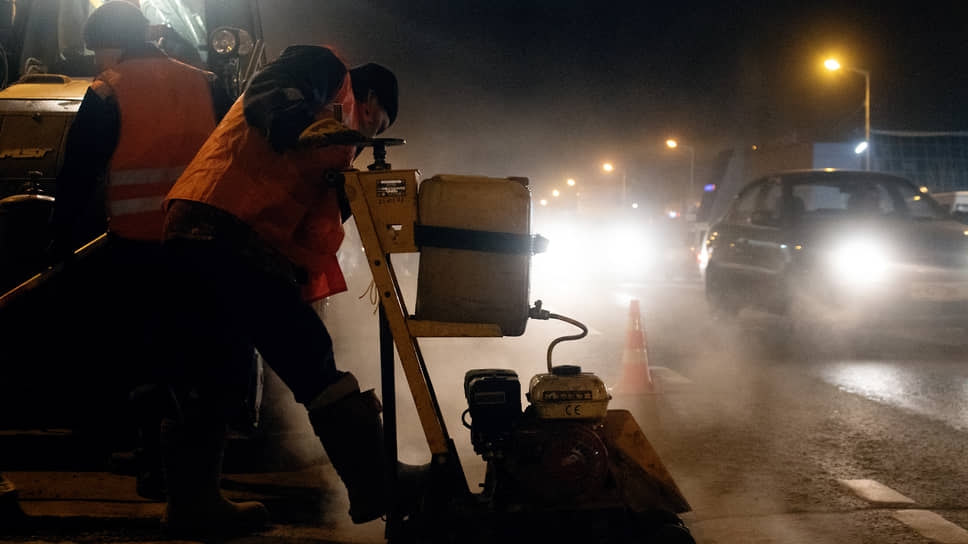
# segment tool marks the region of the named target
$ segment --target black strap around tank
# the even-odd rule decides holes
[[[414,229],[414,238],[417,246],[478,251],[506,254],[531,255],[543,252],[547,249],[548,240],[538,235],[476,230],[415,224]]]

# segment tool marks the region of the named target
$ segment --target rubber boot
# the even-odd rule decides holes
[[[220,487],[222,460],[224,451],[226,427],[224,423],[197,422],[187,425],[166,419],[162,424],[161,442],[168,496],[167,510],[162,520],[162,529],[173,536],[224,536],[250,533],[263,528],[268,524],[269,516],[265,507],[259,501],[235,503],[223,497]]]
[[[388,481],[383,429],[380,413],[383,408],[372,390],[361,393],[358,389],[329,404],[312,403],[309,409],[309,418],[315,433],[319,438],[333,466],[347,489],[350,505],[349,513],[353,522],[359,524],[377,519],[386,514],[388,501],[387,492]]]

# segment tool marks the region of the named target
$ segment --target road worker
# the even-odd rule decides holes
[[[120,0],[104,3],[90,14],[83,31],[87,48],[93,50],[99,72],[83,100],[67,136],[64,165],[58,183],[53,221],[55,234],[51,258],[69,261],[73,249],[107,228],[111,241],[98,257],[77,267],[82,295],[72,318],[82,346],[96,350],[107,393],[124,396],[138,385],[166,382],[169,368],[181,354],[167,350],[168,304],[164,287],[170,284],[162,246],[163,199],[215,127],[217,116],[213,74],[171,59],[147,40],[148,21],[137,6]],[[216,480],[200,478],[167,486],[170,501],[189,497],[239,526],[260,526],[268,520],[265,508],[260,503],[232,504],[222,499]],[[192,466],[180,467],[179,473],[203,474],[221,459],[221,449],[215,446],[195,454]],[[161,416],[147,417],[141,426],[148,451],[160,452]],[[157,401],[142,403],[157,408]]]
[[[351,69],[329,48],[321,46],[291,46],[253,77],[249,85],[167,196],[165,240],[181,278],[177,291],[190,300],[183,319],[184,333],[197,342],[200,331],[227,351],[241,351],[253,344],[308,411],[310,422],[347,489],[352,521],[360,523],[376,519],[387,513],[387,477],[380,403],[371,389],[362,393],[354,375],[336,369],[331,338],[311,302],[347,289],[335,255],[342,241],[346,206],[340,189],[326,185],[324,171],[349,168],[358,151],[354,144],[311,148],[300,143],[300,135],[307,133],[375,137],[392,124],[397,116],[397,80],[387,68],[371,63]],[[220,369],[209,364],[200,395],[215,400],[225,396]],[[217,428],[217,410],[199,407],[197,420],[208,420]],[[174,503],[169,504],[170,519],[174,519]],[[194,366],[205,369],[205,360]]]

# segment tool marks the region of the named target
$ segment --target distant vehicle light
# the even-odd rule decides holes
[[[704,192],[712,192],[716,190],[716,185],[714,184],[708,184],[704,186]]]
[[[668,211],[668,217],[673,219],[678,217],[679,216],[679,212],[674,211],[670,211],[669,213]]]
[[[919,189],[921,193],[928,193],[929,191],[928,187],[924,186],[921,186]]]

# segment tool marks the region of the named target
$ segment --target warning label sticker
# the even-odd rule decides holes
[[[380,180],[377,185],[376,189],[378,198],[397,197],[401,197],[406,195],[406,185],[405,181],[401,179],[395,180]]]

